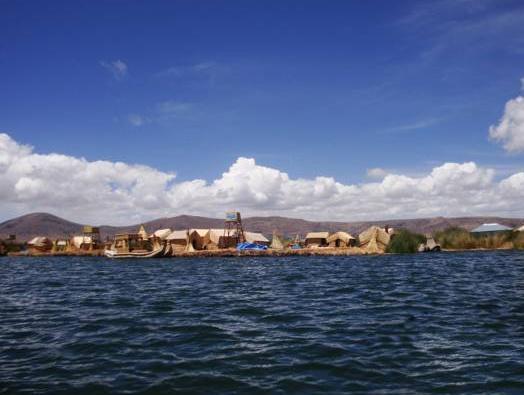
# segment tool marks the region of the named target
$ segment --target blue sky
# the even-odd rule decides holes
[[[478,165],[498,169],[497,178],[522,170],[522,156],[508,153],[488,138],[488,128],[499,121],[507,101],[520,94],[524,67],[524,4],[520,1],[353,1],[267,1],[112,1],[0,1],[0,130],[19,143],[32,145],[41,154],[56,152],[93,161],[104,160],[143,164],[165,172],[176,172],[178,181],[201,179],[211,182],[229,169],[238,157],[255,158],[257,164],[285,171],[293,178],[333,177],[341,183],[362,183],[369,168],[380,168],[410,176],[420,175],[443,163],[473,161]]]

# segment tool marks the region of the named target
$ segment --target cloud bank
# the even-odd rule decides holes
[[[226,172],[212,182],[196,179],[191,181],[177,182],[175,173],[163,172],[148,166],[106,161],[94,161],[58,154],[37,154],[32,147],[19,143],[6,134],[0,134],[0,218],[7,219],[20,214],[37,211],[47,211],[81,222],[119,224],[127,224],[163,216],[171,216],[185,213],[221,217],[226,209],[239,209],[246,215],[282,215],[312,219],[349,221],[354,220],[419,217],[443,215],[449,216],[486,214],[524,216],[524,207],[521,203],[524,196],[524,172],[519,172],[501,180],[496,180],[494,169],[479,167],[473,162],[441,164],[422,177],[411,177],[400,174],[386,174],[381,181],[349,185],[338,182],[332,177],[321,176],[310,179],[294,179],[280,170],[259,165],[251,158],[238,158]]]

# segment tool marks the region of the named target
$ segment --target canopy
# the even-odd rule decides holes
[[[505,226],[498,223],[486,223],[472,230],[471,233],[495,232],[504,231],[508,231],[513,230],[509,227]]]

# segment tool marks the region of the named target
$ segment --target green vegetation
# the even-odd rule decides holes
[[[412,232],[408,230],[402,229],[397,232],[391,240],[385,252],[392,253],[414,253],[418,251],[419,245],[426,242],[426,236]]]
[[[482,235],[473,235],[466,230],[461,228],[453,227],[435,233],[434,238],[444,249],[486,249],[509,248],[524,248],[524,235],[519,234],[522,232],[511,232],[513,231]]]

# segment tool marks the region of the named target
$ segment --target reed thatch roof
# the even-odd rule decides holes
[[[252,243],[258,243],[256,242],[263,243],[269,243],[269,241],[263,234],[254,232],[244,232],[244,235],[247,242]]]
[[[186,240],[188,236],[188,231],[186,230],[176,230],[172,232],[167,236],[166,240]]]
[[[309,239],[327,239],[329,236],[329,232],[311,232],[306,235],[306,240]]]
[[[359,235],[360,247],[364,249],[365,252],[370,253],[383,253],[389,243],[390,239],[390,234],[386,232],[384,228],[380,228],[377,226],[372,226],[364,231]]]
[[[349,244],[351,240],[356,240],[353,236],[346,232],[340,231],[337,232],[332,234],[327,238],[327,242],[330,243],[337,241],[335,240],[340,240],[347,244]]]
[[[164,240],[172,233],[171,229],[167,228],[165,229],[160,229],[155,231],[152,235],[153,236],[162,240]]]

